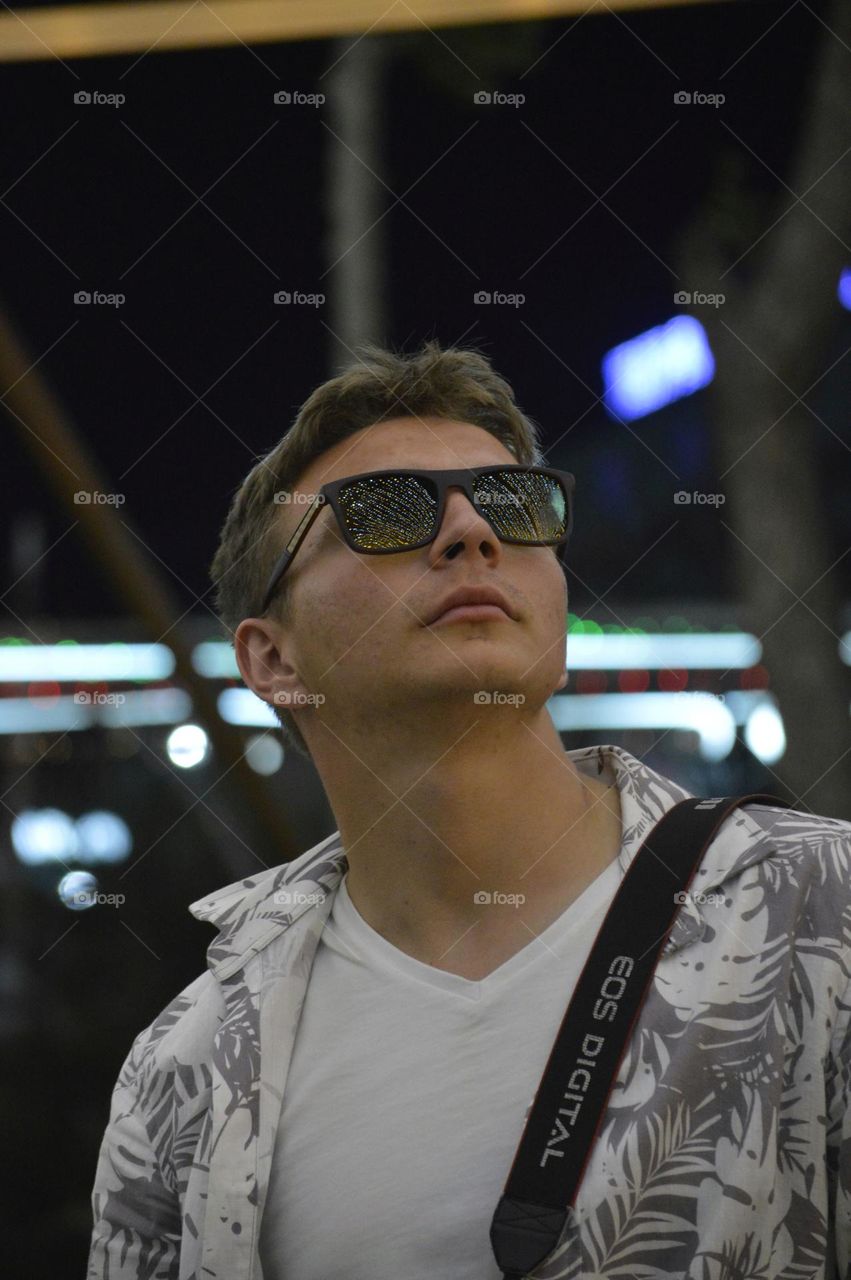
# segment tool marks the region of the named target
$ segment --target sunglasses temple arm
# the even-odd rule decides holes
[[[309,509],[300,522],[275,564],[272,571],[262,606],[262,613],[266,611],[281,577],[296,553],[326,501],[322,494],[316,496]]]

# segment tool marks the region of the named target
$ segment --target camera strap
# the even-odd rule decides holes
[[[504,1190],[492,1220],[490,1237],[496,1261],[506,1280],[521,1280],[556,1248],[576,1198],[630,1036],[649,987],[658,959],[671,931],[681,901],[720,825],[735,808],[754,803],[789,808],[787,803],[771,795],[756,793],[740,797],[690,798],[673,805],[651,829],[628,868],[598,932],[563,1019],[531,1107]]]

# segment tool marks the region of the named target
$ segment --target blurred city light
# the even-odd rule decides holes
[[[181,689],[130,690],[119,695],[87,694],[53,696],[49,699],[29,697],[0,697],[0,734],[17,734],[85,730],[96,724],[107,728],[178,723],[191,714],[192,704],[190,696]]]
[[[175,669],[174,653],[164,644],[129,644],[118,642],[103,644],[81,644],[71,641],[55,644],[29,644],[8,641],[0,643],[0,682],[21,682],[39,680],[66,682],[74,680],[84,681],[157,680],[169,678]]]
[[[717,762],[728,756],[736,741],[736,720],[724,702],[708,693],[670,693],[648,692],[629,694],[591,694],[573,697],[555,696],[547,704],[557,731],[593,730],[672,729],[692,730],[698,735],[701,755],[706,761]]]
[[[782,757],[786,749],[786,738],[782,718],[777,707],[767,702],[762,702],[753,709],[745,724],[744,731],[745,742],[753,754],[762,762],[768,765],[774,764]]]
[[[726,670],[751,667],[759,662],[762,652],[761,644],[755,636],[744,632],[651,635],[569,634],[567,643],[568,667],[576,669],[653,669],[670,668],[703,669],[717,668]]]
[[[98,883],[96,879],[91,873],[82,871],[72,871],[63,876],[57,887],[57,893],[64,906],[72,910],[79,911],[88,909],[95,905]]]
[[[253,691],[243,688],[230,688],[222,691],[218,696],[217,705],[222,719],[231,724],[237,725],[278,728],[279,724],[270,705],[255,695]]]
[[[713,377],[715,365],[705,330],[695,316],[681,315],[611,349],[603,358],[604,405],[611,417],[632,420],[643,417],[707,385]]]
[[[198,673],[208,678],[219,679],[232,677],[241,678],[233,647],[230,643],[223,641],[206,641],[196,645],[192,652],[192,663]]]
[[[124,861],[129,855],[132,849],[132,837],[129,827],[119,815],[106,810],[95,810],[81,815],[75,823],[78,840],[78,846],[75,860],[83,864],[116,863]]]
[[[14,850],[20,862],[30,866],[38,866],[59,861],[63,862],[75,860],[78,846],[78,834],[74,822],[70,816],[58,808],[24,809],[13,819],[11,826],[11,837]]]
[[[166,751],[171,762],[180,768],[187,769],[196,767],[204,761],[210,750],[209,738],[203,728],[195,724],[183,724],[173,730],[166,740]]]
[[[250,767],[260,775],[269,776],[275,773],[281,766],[284,760],[284,750],[279,738],[267,733],[253,735],[249,738],[245,751],[245,756]]]
[[[75,862],[89,865],[118,863],[126,859],[132,848],[132,835],[125,821],[117,814],[104,810],[88,811],[75,820],[59,808],[24,809],[12,820],[11,831],[12,844],[19,861],[25,865],[36,866],[59,862]]]
[[[840,274],[837,289],[837,294],[840,302],[846,309],[851,310],[851,268],[843,268]]]

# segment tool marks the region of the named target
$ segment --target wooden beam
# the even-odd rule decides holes
[[[706,2],[702,0],[579,0],[208,0],[133,0],[129,2],[7,9],[0,14],[0,62],[79,58],[141,52],[202,48],[240,43],[253,44],[440,27],[551,18],[587,12],[605,14],[608,8],[627,11]]]

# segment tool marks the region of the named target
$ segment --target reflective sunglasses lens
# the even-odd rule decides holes
[[[505,470],[480,475],[475,482],[476,499],[499,536],[523,542],[558,542],[566,531],[568,512],[565,491],[557,478],[537,473],[511,470]]]
[[[430,535],[434,529],[437,506],[436,485],[405,474],[396,476],[367,477],[344,486],[339,492],[338,501],[344,514],[348,532],[357,545],[366,550],[385,550],[400,549],[420,543]]]

